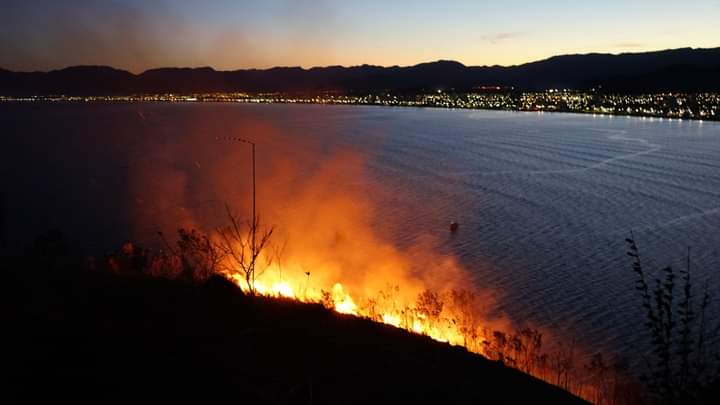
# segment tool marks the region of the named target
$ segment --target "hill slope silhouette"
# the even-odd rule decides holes
[[[439,89],[451,89],[465,91],[484,85],[513,87],[519,90],[532,91],[554,88],[585,89],[597,89],[601,91],[628,93],[676,91],[699,92],[720,91],[720,48],[703,49],[682,48],[670,50],[639,53],[566,55],[510,67],[493,66],[469,67],[454,61],[440,61],[405,67],[383,67],[366,65],[350,67],[335,66],[306,69],[298,67],[280,67],[262,70],[255,69],[228,71],[217,71],[211,68],[165,68],[149,70],[137,75],[124,71],[102,66],[79,66],[46,72],[14,72],[0,69],[0,95],[125,95],[141,93],[255,92],[304,92],[335,91],[349,93],[365,93],[382,91],[405,92],[433,91]]]
[[[12,402],[74,402],[105,403],[198,401],[211,403],[231,401],[256,404],[479,403],[583,403],[576,397],[527,375],[464,350],[385,325],[334,313],[321,306],[246,296],[233,284],[218,276],[202,284],[146,277],[141,275],[119,275],[81,270],[77,260],[46,257],[7,261],[3,295],[8,304],[3,321],[7,338],[3,366],[10,389],[4,392]]]

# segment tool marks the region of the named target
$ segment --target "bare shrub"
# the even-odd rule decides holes
[[[256,294],[256,288],[255,281],[271,263],[271,256],[267,256],[263,267],[257,266],[263,250],[267,247],[273,232],[273,227],[261,229],[259,215],[249,221],[244,223],[230,211],[229,207],[225,206],[229,221],[229,225],[223,228],[218,229],[219,241],[217,247],[228,260],[224,261],[223,269],[226,274],[233,278],[238,275],[245,280],[249,293],[253,295]]]
[[[204,281],[219,271],[219,267],[225,256],[222,250],[217,247],[206,234],[200,232],[194,229],[188,230],[182,228],[178,230],[179,239],[177,243],[183,271],[187,278],[199,281]]]
[[[688,248],[686,269],[679,271],[682,283],[680,293],[675,289],[677,276],[673,268],[668,266],[662,269],[659,275],[648,277],[643,267],[640,252],[632,234],[626,241],[629,249],[627,253],[631,258],[633,271],[637,276],[635,289],[639,292],[641,303],[646,319],[645,325],[650,337],[651,353],[644,358],[647,371],[642,378],[654,400],[667,403],[694,402],[709,385],[718,381],[718,370],[711,368],[712,362],[718,362],[718,352],[708,353],[706,312],[710,303],[710,296],[706,288],[697,306],[692,288],[690,251]],[[713,333],[717,337],[717,328]]]

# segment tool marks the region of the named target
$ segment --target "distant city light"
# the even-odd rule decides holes
[[[121,96],[75,96],[61,95],[16,97],[0,96],[0,102],[224,102],[257,103],[324,104],[400,106],[523,111],[550,112],[564,112],[598,114],[603,116],[624,115],[678,119],[720,120],[720,93],[664,93],[631,95],[615,94],[599,94],[593,90],[588,92],[563,89],[550,89],[545,91],[516,93],[513,87],[503,87],[491,85],[477,86],[471,92],[455,92],[438,89],[431,92],[412,94],[396,94],[385,92],[378,94],[348,95],[335,92],[306,95],[275,93],[249,93],[243,92],[225,93],[169,94],[145,94]]]

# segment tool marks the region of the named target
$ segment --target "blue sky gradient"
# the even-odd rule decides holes
[[[720,0],[653,1],[649,0],[588,2],[563,0],[543,1],[517,0],[487,1],[370,0],[364,1],[298,0],[197,1],[177,0],[142,1],[78,0],[3,0],[0,16],[0,67],[15,70],[46,70],[81,64],[109,65],[137,72],[160,66],[207,66],[227,70],[250,67],[352,65],[365,63],[381,65],[408,65],[440,59],[453,59],[469,65],[519,64],[560,54],[599,52],[634,52],[682,47],[720,47]]]

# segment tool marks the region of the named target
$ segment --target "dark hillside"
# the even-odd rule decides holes
[[[75,270],[83,266],[71,259],[47,258],[5,262],[3,327],[5,336],[3,366],[10,389],[3,392],[4,403],[135,403],[214,402],[319,404],[418,403],[581,403],[578,399],[557,388],[483,357],[405,331],[328,311],[322,306],[246,297],[232,284],[216,277],[202,285],[162,279]]]

